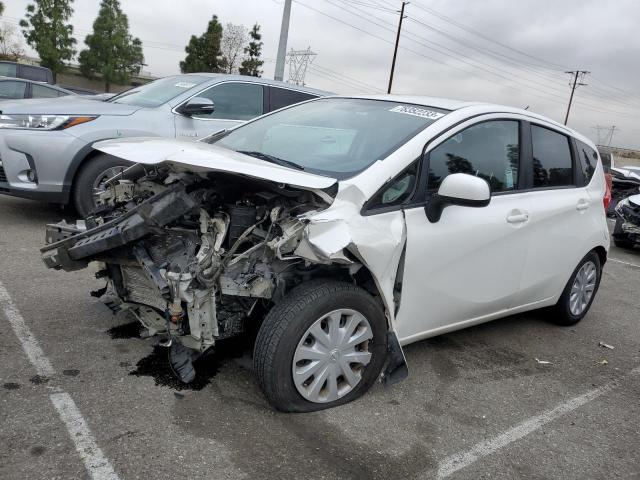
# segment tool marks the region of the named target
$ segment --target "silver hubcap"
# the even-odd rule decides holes
[[[570,304],[570,310],[573,315],[579,315],[583,313],[589,304],[594,292],[597,278],[597,270],[595,265],[592,261],[587,262],[581,267],[576,276],[572,287],[569,300]]]
[[[306,400],[316,403],[322,403],[334,401],[349,393],[361,381],[362,375],[371,358],[369,343],[373,336],[371,327],[367,319],[357,311],[349,309],[338,309],[325,315],[312,324],[302,337],[294,353],[292,369],[294,383],[298,391]]]

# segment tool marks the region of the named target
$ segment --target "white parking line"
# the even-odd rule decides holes
[[[620,381],[615,381],[601,387],[589,391],[560,404],[554,408],[529,419],[518,425],[493,438],[476,444],[470,450],[453,455],[440,462],[437,474],[437,479],[444,479],[456,472],[471,465],[484,457],[488,456],[535,431],[547,424],[596,399],[620,385]],[[640,367],[631,371],[629,375],[635,375],[640,373]]]
[[[607,260],[633,267],[640,268],[640,265],[624,261],[612,258],[609,257]]]
[[[50,399],[66,427],[78,453],[83,461],[91,479],[96,480],[119,480],[118,476],[98,446],[87,424],[72,398],[65,392],[58,391],[50,395]],[[44,376],[53,376],[55,372],[49,360],[45,355],[10,296],[4,285],[0,281],[0,308],[11,325],[26,355],[38,374]]]
[[[0,305],[15,334],[18,338],[27,356],[39,375],[44,376],[50,376],[54,374],[53,368],[47,357],[44,354],[37,341],[28,328],[24,320],[19,311],[12,301],[8,292],[0,281]]]

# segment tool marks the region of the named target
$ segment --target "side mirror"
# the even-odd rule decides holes
[[[181,106],[179,111],[183,114],[189,116],[207,114],[209,114],[215,111],[215,107],[213,101],[207,98],[201,97],[194,97]]]
[[[486,206],[490,203],[491,195],[489,184],[484,179],[468,174],[460,173],[456,173],[447,176],[442,182],[437,193],[432,196],[425,207],[425,212],[429,221],[434,223],[439,221],[443,210],[450,205],[454,205],[472,207],[482,207]]]

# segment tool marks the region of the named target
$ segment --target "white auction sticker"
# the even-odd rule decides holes
[[[184,88],[191,88],[195,86],[196,85],[195,83],[183,82],[178,82],[174,84],[175,87]]]
[[[434,111],[427,109],[413,106],[399,105],[389,110],[389,111],[399,113],[407,114],[411,115],[435,120],[440,118],[444,116],[445,114]]]

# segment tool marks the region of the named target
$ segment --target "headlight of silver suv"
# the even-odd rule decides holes
[[[38,130],[59,130],[69,128],[76,125],[94,120],[97,116],[81,116],[59,115],[53,115],[5,114],[0,114],[0,128],[15,129]]]

